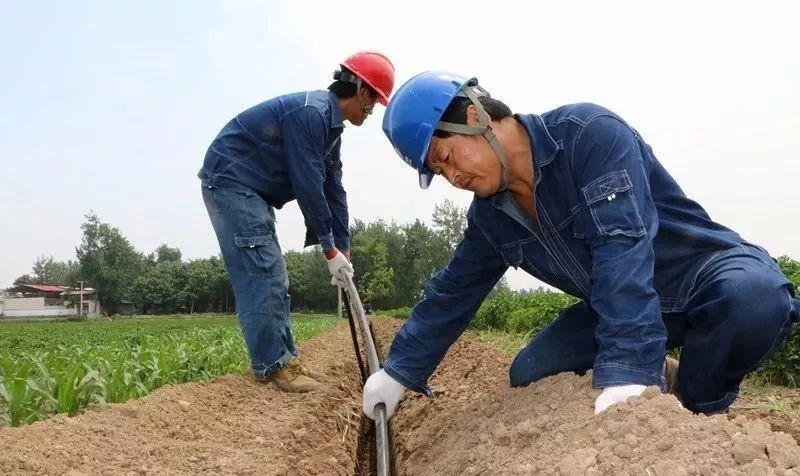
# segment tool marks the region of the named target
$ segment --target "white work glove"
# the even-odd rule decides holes
[[[363,389],[363,412],[371,419],[375,419],[374,409],[377,404],[384,403],[386,408],[387,419],[392,417],[400,400],[403,397],[406,387],[387,374],[382,368],[381,370],[371,375],[367,380]]]
[[[331,285],[336,285],[344,289],[347,285],[347,283],[342,277],[341,273],[345,273],[352,279],[354,272],[352,265],[347,259],[342,252],[338,251],[331,259],[326,259],[328,268],[332,276],[331,281]]]
[[[628,399],[635,396],[640,396],[645,390],[647,386],[635,384],[628,385],[615,386],[604,388],[602,392],[597,398],[595,402],[595,414],[598,414],[614,404],[627,402]]]

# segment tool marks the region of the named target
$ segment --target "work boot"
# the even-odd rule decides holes
[[[321,389],[325,386],[315,379],[308,375],[309,371],[300,362],[294,362],[298,359],[293,359],[288,363],[265,378],[266,382],[272,382],[282,390],[291,393],[305,393]]]
[[[663,369],[666,385],[666,390],[668,394],[675,395],[680,401],[680,397],[677,390],[677,382],[679,367],[679,362],[674,358],[667,356],[664,362]]]
[[[325,375],[312,369],[308,367],[305,363],[300,357],[296,357],[290,361],[288,365],[292,366],[297,369],[300,374],[311,378],[320,382],[324,382],[326,379]]]

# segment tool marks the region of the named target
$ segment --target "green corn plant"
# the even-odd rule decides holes
[[[0,400],[5,408],[4,412],[0,414],[0,418],[6,425],[17,426],[28,424],[41,419],[44,399],[34,388],[36,384],[34,378],[36,366],[26,354],[17,360],[7,356],[0,357]]]

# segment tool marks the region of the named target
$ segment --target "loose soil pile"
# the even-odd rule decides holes
[[[741,416],[731,419],[723,415],[708,417],[695,415],[681,407],[675,397],[661,394],[654,387],[628,405],[615,406],[598,416],[593,414],[593,402],[600,391],[591,389],[591,372],[583,376],[568,373],[557,375],[520,389],[508,388],[507,371],[510,359],[492,346],[462,339],[452,347],[430,384],[439,395],[433,401],[417,395],[405,399],[392,421],[398,474],[475,475],[494,474],[591,475],[800,475],[800,448],[790,435],[771,431],[768,423]],[[379,326],[377,333],[385,347],[389,344],[391,331]]]
[[[523,389],[508,389],[507,370],[511,359],[494,347],[464,337],[455,344],[430,383],[438,394],[435,400],[409,392],[391,422],[397,475],[501,474],[586,475],[800,475],[800,448],[789,434],[772,432],[768,423],[755,417],[697,416],[679,407],[676,399],[651,389],[628,405],[613,407],[599,416],[593,416],[593,400],[599,392],[590,388],[590,375],[560,374]],[[329,375],[325,391],[302,395],[285,394],[245,376],[225,376],[207,382],[168,387],[136,401],[94,410],[73,418],[61,416],[25,427],[0,429],[0,474],[140,475],[155,474],[361,474],[367,465],[359,455],[360,397],[360,384],[347,327],[343,325],[300,346],[307,364]],[[401,321],[380,318],[373,321],[373,332],[385,353]]]
[[[327,374],[327,387],[324,391],[302,395],[279,392],[272,384],[264,384],[242,375],[229,375],[207,382],[186,384],[163,388],[146,397],[120,405],[112,405],[71,418],[63,415],[24,427],[0,429],[0,475],[45,474],[96,475],[233,474],[241,475],[320,474],[352,475],[356,470],[356,452],[360,414],[360,380],[352,353],[352,342],[346,325],[339,325],[329,332],[300,345],[304,360],[312,367]]]

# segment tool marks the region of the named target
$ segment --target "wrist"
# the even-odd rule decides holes
[[[329,260],[333,259],[339,252],[339,250],[335,247],[330,247],[332,248],[325,249],[324,248],[323,253],[326,259]]]

